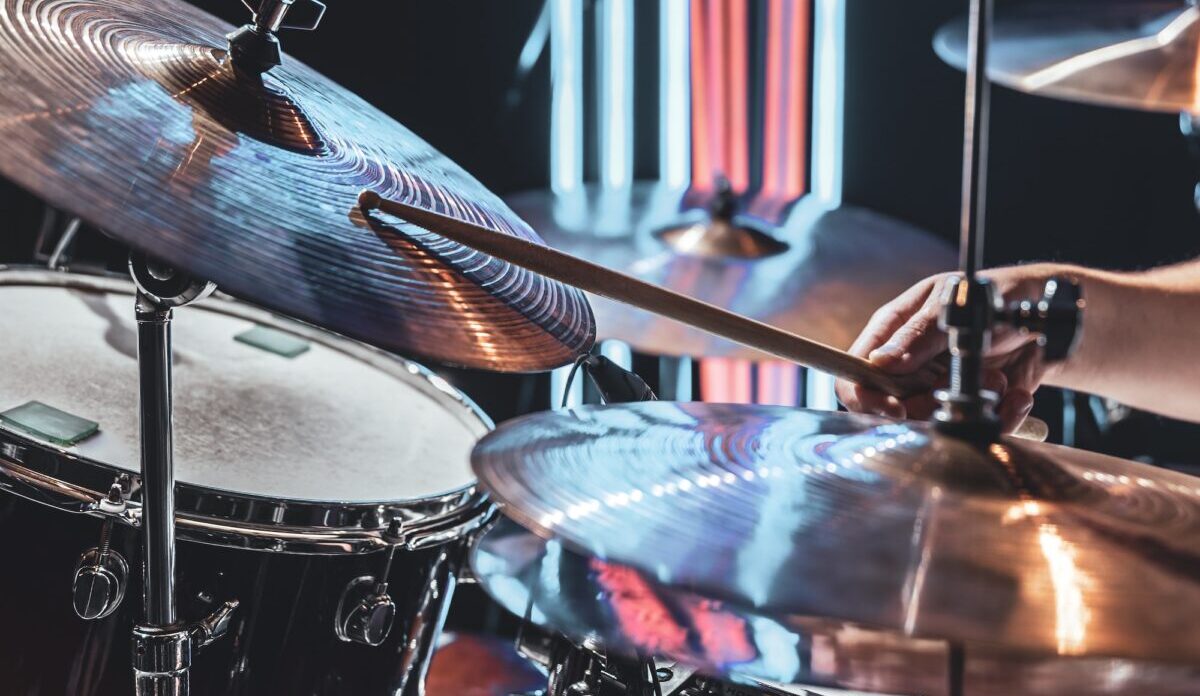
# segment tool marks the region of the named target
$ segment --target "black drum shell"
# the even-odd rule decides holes
[[[240,696],[264,694],[294,696],[368,696],[399,693],[416,694],[456,583],[467,543],[462,539],[414,551],[397,549],[389,577],[389,593],[397,606],[396,621],[385,643],[376,647],[344,642],[335,635],[334,618],[343,590],[355,578],[384,572],[385,552],[351,555],[301,555],[248,550],[181,541],[177,545],[178,612],[184,621],[202,618],[223,601],[236,598],[240,603],[227,636],[194,655],[191,673],[192,696]],[[103,620],[83,621],[72,610],[72,578],[78,555],[99,541],[101,521],[94,517],[66,512],[0,492],[0,545],[7,559],[0,567],[0,676],[3,694],[51,696],[125,696],[133,693],[131,629],[141,614],[141,546],[138,530],[114,524],[111,548],[124,555],[130,566],[130,582],[119,610]]]

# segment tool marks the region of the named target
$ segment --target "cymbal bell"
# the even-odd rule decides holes
[[[1197,74],[1200,51],[1200,12],[1194,3],[1174,1],[1126,2],[1107,0],[1099,2],[1037,2],[996,9],[988,60],[988,73],[991,80],[1022,92],[1065,100],[1151,111],[1200,113],[1200,79]],[[960,19],[940,28],[934,39],[935,52],[946,62],[959,69],[965,69],[967,52],[966,20]]]
[[[171,266],[213,282],[232,295],[391,350],[459,365],[505,371],[540,371],[568,363],[594,341],[594,320],[583,294],[385,216],[365,218],[357,206],[358,193],[368,187],[426,208],[479,219],[504,232],[537,241],[537,235],[479,182],[411,132],[358,97],[292,58],[262,75],[237,68],[230,60],[226,35],[232,27],[181,0],[0,0],[0,172],[40,197]]]
[[[627,192],[604,192],[595,187],[561,197],[545,191],[531,191],[507,197],[505,201],[537,230],[551,247],[840,349],[848,348],[874,311],[920,279],[955,267],[955,255],[950,245],[911,226],[863,209],[847,206],[828,212],[813,209],[779,228],[740,214],[715,224],[703,210],[683,210],[679,192],[643,181]],[[641,352],[665,356],[730,357],[763,360],[764,354],[685,326],[666,317],[650,315],[628,306],[590,295],[600,338],[622,340]]]
[[[780,622],[799,617],[843,622],[915,638],[977,644],[1033,656],[1113,658],[1197,664],[1200,656],[1200,479],[1098,454],[1011,438],[978,445],[943,435],[932,425],[858,415],[764,406],[653,402],[538,413],[505,423],[480,441],[471,458],[481,485],[522,525],[590,556],[636,569],[666,586],[680,587]]]

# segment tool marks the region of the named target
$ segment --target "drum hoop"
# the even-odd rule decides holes
[[[180,539],[210,544],[288,553],[323,554],[360,554],[397,546],[414,549],[453,541],[475,530],[491,517],[491,502],[474,483],[436,495],[395,501],[317,501],[274,498],[177,482],[176,490],[177,528]],[[135,527],[141,522],[140,474],[71,453],[67,449],[0,427],[0,489],[69,512],[111,517]],[[435,385],[436,374],[418,363],[327,331],[218,294],[199,303],[204,308],[299,336],[403,379],[444,404],[456,403],[461,410],[456,416],[480,437],[494,426],[491,421],[464,393]],[[134,284],[114,275],[86,275],[28,267],[0,265],[0,287],[53,287],[133,296]],[[124,510],[114,512],[100,507],[107,491],[122,473],[130,477],[133,491]],[[401,520],[399,537],[385,534],[393,519]]]

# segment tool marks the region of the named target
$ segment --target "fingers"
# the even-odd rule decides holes
[[[1001,424],[1002,433],[1009,434],[1015,432],[1028,416],[1032,409],[1034,402],[1034,395],[1025,389],[1015,388],[1009,390],[1001,401],[996,412]]]
[[[893,300],[877,310],[849,350],[850,354],[870,359],[874,351],[891,340],[895,333],[907,324],[913,316],[924,311],[931,297],[942,284],[943,276],[932,276],[917,283]],[[835,389],[839,401],[851,411],[872,413],[895,418],[907,417],[907,410],[901,401],[877,391],[864,388],[844,380],[838,380]]]
[[[945,281],[939,278],[925,295],[920,306],[912,310],[907,317],[886,339],[883,343],[869,353],[868,357],[873,363],[890,372],[900,374],[912,373],[947,349],[947,337],[938,326],[942,290]]]
[[[843,390],[840,382],[838,386],[838,398],[848,410],[854,412],[865,413],[898,419],[903,419],[907,417],[906,407],[900,401],[894,397],[872,389],[846,382]]]

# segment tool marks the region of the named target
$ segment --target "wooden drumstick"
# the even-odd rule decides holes
[[[930,390],[942,373],[940,366],[928,365],[919,372],[907,375],[888,374],[866,360],[843,351],[587,261],[546,246],[455,218],[380,197],[376,192],[367,190],[359,195],[359,204],[364,210],[378,209],[469,247],[571,286],[665,316],[761,351],[901,398]]]

